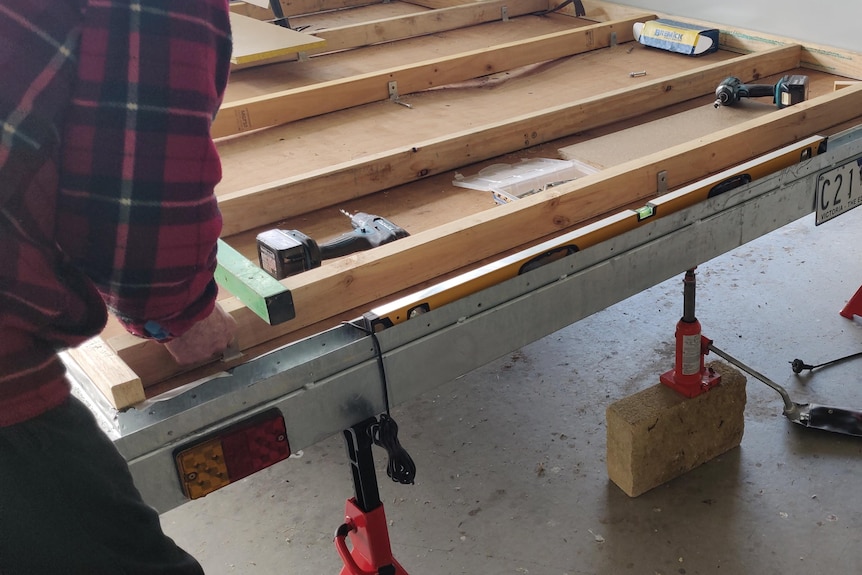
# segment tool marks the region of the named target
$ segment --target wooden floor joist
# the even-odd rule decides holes
[[[858,117],[862,108],[862,89],[861,85],[833,92],[792,107],[783,109],[704,138],[622,164],[497,209],[489,210],[345,259],[343,265],[320,268],[281,281],[292,293],[297,313],[296,319],[278,326],[267,326],[249,310],[231,299],[223,303],[240,325],[240,342],[244,349],[257,345],[369,301],[375,301],[414,285],[550,234],[573,227],[586,220],[654,196],[658,171],[667,171],[668,187],[675,187]],[[153,362],[161,353],[157,345],[128,336],[120,336],[110,342],[122,359],[143,378],[162,379],[177,373],[170,362]]]
[[[364,104],[388,99],[390,95],[389,82],[396,82],[398,93],[403,95],[523,66],[607,47],[611,42],[611,34],[615,34],[619,43],[633,40],[632,26],[634,19],[593,25],[516,42],[511,42],[484,49],[356,76],[227,103],[219,110],[211,129],[214,139],[253,130],[280,125],[301,119]]]
[[[332,166],[326,169],[219,196],[219,205],[224,217],[224,234],[228,236],[300,213],[307,212],[465,165],[559,138],[570,134],[638,115],[712,92],[720,81],[728,75],[740,75],[746,82],[757,77],[780,73],[798,66],[801,48],[796,45],[739,57],[638,85],[631,88],[604,93],[594,97],[444,137],[433,141],[418,142],[409,148],[395,150]]]

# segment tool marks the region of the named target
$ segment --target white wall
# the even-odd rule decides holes
[[[788,37],[801,41],[848,49],[862,54],[862,2],[858,0],[646,0],[621,0],[617,3],[635,6],[670,15],[678,15]]]

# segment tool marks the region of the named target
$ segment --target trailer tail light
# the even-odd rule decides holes
[[[265,414],[232,426],[191,446],[185,446],[175,453],[175,459],[184,493],[190,499],[196,499],[287,458],[290,454],[284,419],[280,413],[271,411]]]

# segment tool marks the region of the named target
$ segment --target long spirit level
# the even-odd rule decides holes
[[[636,228],[657,218],[671,214],[808,159],[826,150],[826,137],[813,136],[793,144],[660,196],[637,209],[627,209],[507,257],[475,269],[373,309],[363,316],[368,329],[378,331],[492,286],[511,278]]]

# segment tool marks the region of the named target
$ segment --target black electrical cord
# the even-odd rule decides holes
[[[805,370],[812,370],[859,357],[862,357],[862,352],[859,352],[852,354],[815,365],[806,364],[803,360],[797,358],[790,362],[793,372],[799,374]]]
[[[583,4],[581,0],[566,0],[555,7],[544,11],[533,13],[536,15],[544,15],[559,11],[566,6],[570,4],[574,4],[575,8],[575,15],[578,17],[582,17],[586,15],[586,12]]]
[[[376,333],[360,325],[350,322],[345,322],[371,336],[383,387],[384,401],[386,412],[379,416],[379,422],[371,426],[372,440],[374,444],[384,448],[388,454],[387,474],[393,481],[403,484],[413,484],[416,476],[416,466],[410,455],[401,445],[398,439],[398,425],[391,416],[388,389],[388,385],[382,351]]]
[[[403,484],[414,484],[416,472],[416,466],[409,454],[401,445],[397,438],[398,430],[397,423],[387,414],[380,414],[379,423],[372,426],[372,437],[374,444],[384,448],[387,452],[388,456],[387,474],[393,481]]]

